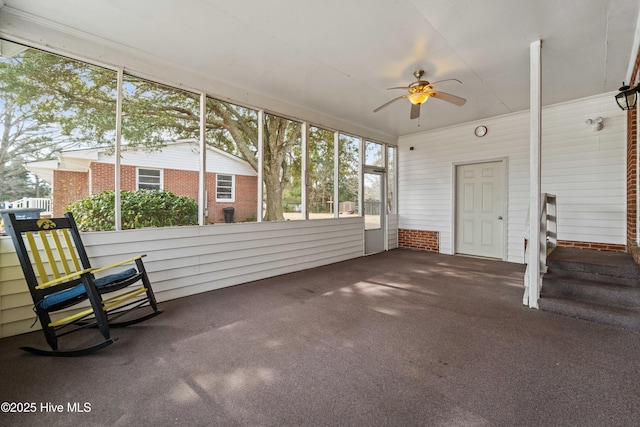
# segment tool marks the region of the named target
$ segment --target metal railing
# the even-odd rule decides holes
[[[542,277],[547,271],[547,264],[546,262],[548,254],[557,246],[557,215],[556,196],[552,194],[542,193],[541,198],[542,202],[538,221],[540,221],[540,243],[539,247],[540,257],[540,263],[537,292],[537,298],[539,298],[542,285]],[[527,265],[524,277],[524,287],[523,304],[537,307],[537,300],[532,304],[530,304],[530,269],[529,260],[531,247],[527,244],[525,252],[525,262]],[[530,211],[527,216],[525,238],[529,241]]]

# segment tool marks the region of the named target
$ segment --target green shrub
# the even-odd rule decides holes
[[[121,205],[122,229],[130,229],[148,227],[160,227],[198,224],[197,216],[198,208],[197,204],[193,199],[183,196],[177,196],[170,192],[162,190],[139,190],[135,191],[121,191]],[[115,195],[114,191],[103,191],[103,192],[75,202],[67,206],[67,210],[73,213],[80,230],[87,231],[114,230],[115,214],[114,215]]]

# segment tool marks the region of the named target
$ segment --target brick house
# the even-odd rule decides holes
[[[141,150],[123,150],[121,157],[121,189],[131,191],[139,189],[163,189],[178,195],[198,199],[199,144],[193,140],[168,143],[162,150],[149,152]],[[25,167],[52,186],[52,194],[53,216],[59,216],[64,213],[68,204],[100,192],[114,189],[114,157],[108,148],[89,148],[64,151],[54,160],[29,163]],[[251,221],[256,219],[257,201],[257,174],[247,162],[216,148],[208,147],[206,180],[208,223],[224,222],[224,208],[233,206],[235,222]]]

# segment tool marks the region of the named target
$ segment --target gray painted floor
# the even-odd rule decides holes
[[[530,309],[521,305],[524,266],[494,261],[399,250],[389,252],[163,303],[164,314],[138,326],[112,331],[118,342],[93,356],[76,359],[58,359],[33,356],[19,351],[20,344],[44,342],[40,332],[0,340],[0,401],[35,403],[36,413],[0,413],[0,425],[74,425],[365,426],[640,426],[640,333]],[[63,406],[63,413],[45,412],[47,403]],[[76,402],[85,412],[70,412]]]

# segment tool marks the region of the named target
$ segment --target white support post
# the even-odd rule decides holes
[[[199,173],[198,196],[198,211],[199,225],[202,226],[206,224],[206,218],[208,215],[208,206],[206,182],[206,155],[207,151],[206,136],[206,93],[200,93],[200,137],[199,141],[200,157]]]
[[[339,169],[340,164],[339,159],[339,132],[335,130],[334,135],[334,184],[334,192],[333,198],[334,200],[333,207],[334,219],[339,217]]]
[[[309,146],[308,142],[309,134],[309,123],[305,121],[301,123],[301,136],[302,174],[301,203],[301,215],[303,220],[309,219],[308,198],[308,189],[310,184],[309,157]]]
[[[115,200],[114,205],[115,231],[122,231],[121,209],[121,182],[120,184],[121,176],[121,151],[123,107],[123,91],[124,71],[121,67],[117,73],[117,87],[116,110],[115,146],[114,156],[115,154],[114,177],[115,182],[114,193]]]
[[[263,190],[264,186],[263,182],[264,150],[264,116],[265,112],[262,109],[258,111],[258,151],[257,192],[257,222],[262,222],[263,214]]]
[[[530,45],[530,203],[529,208],[531,215],[529,235],[529,275],[528,279],[529,285],[529,295],[528,302],[530,308],[538,308],[538,302],[540,291],[540,261],[540,233],[541,229],[539,217],[541,202],[541,122],[542,118],[541,105],[541,41],[539,40]]]
[[[358,216],[364,216],[364,168],[363,166],[365,161],[365,142],[363,138],[359,138],[359,156],[358,175],[359,179],[358,204]]]

